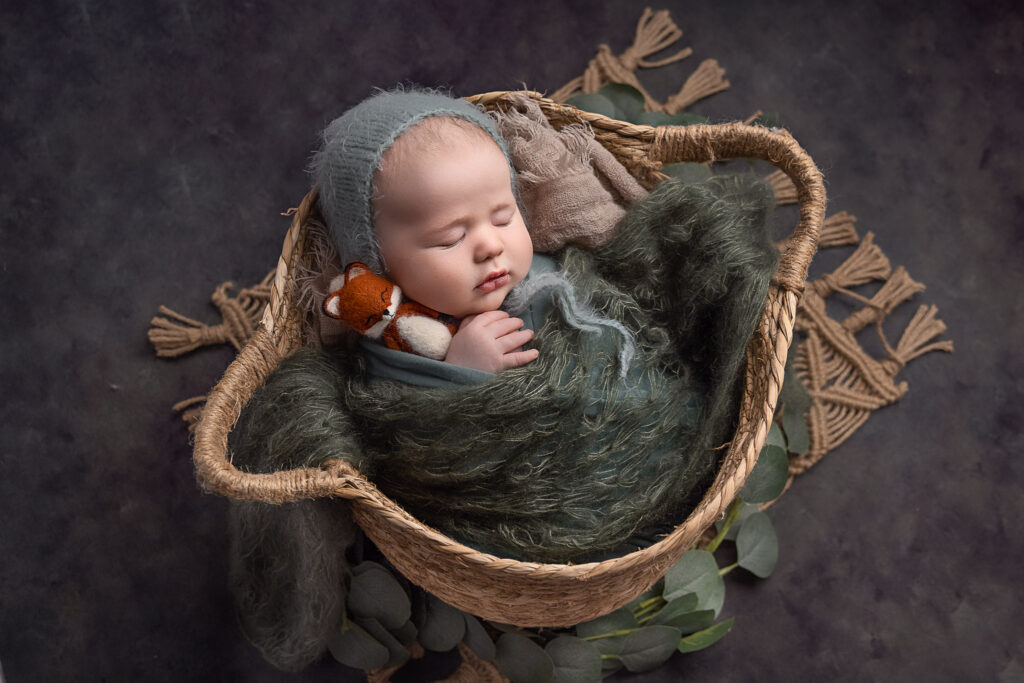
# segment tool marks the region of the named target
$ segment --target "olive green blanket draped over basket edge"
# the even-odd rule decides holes
[[[623,323],[636,336],[637,354],[624,381],[618,374],[614,334],[592,335],[565,324],[557,310],[550,315],[534,341],[541,358],[525,367],[504,372],[482,385],[455,389],[424,389],[389,383],[368,385],[362,381],[359,358],[351,354],[304,350],[283,361],[249,403],[230,438],[237,468],[263,473],[342,458],[354,464],[387,494],[420,519],[468,545],[506,556],[542,561],[588,560],[616,549],[632,535],[667,519],[680,519],[699,499],[714,473],[720,447],[735,428],[744,351],[760,315],[777,256],[763,227],[773,201],[769,186],[745,176],[718,176],[702,184],[686,186],[669,180],[625,215],[610,242],[592,251],[568,248],[556,255],[578,292],[585,292],[596,310]]]

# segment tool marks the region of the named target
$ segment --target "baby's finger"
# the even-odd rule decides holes
[[[478,325],[488,326],[498,321],[500,321],[509,317],[507,312],[500,310],[494,310],[481,313],[474,316]]]
[[[503,352],[507,353],[522,346],[531,340],[534,336],[534,331],[527,329],[505,335],[497,339],[499,346]]]
[[[492,322],[487,325],[488,332],[493,335],[495,339],[500,338],[508,334],[516,331],[522,328],[524,323],[521,319],[511,317]]]
[[[508,353],[502,356],[503,369],[508,369],[521,366],[531,362],[537,359],[540,352],[536,349],[531,349],[527,350]]]

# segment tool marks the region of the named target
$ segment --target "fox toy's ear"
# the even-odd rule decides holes
[[[346,267],[344,275],[345,283],[346,283],[360,276],[370,272],[368,266],[360,262],[353,262]]]
[[[323,307],[326,314],[335,318],[340,318],[340,296],[336,289],[335,292],[328,296],[324,303]]]

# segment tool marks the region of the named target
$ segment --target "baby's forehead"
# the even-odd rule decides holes
[[[407,160],[410,155],[420,156],[430,154],[453,154],[477,148],[500,148],[489,133],[474,123],[457,117],[441,116],[433,116],[422,120],[403,132],[394,142],[381,158],[381,171],[386,173],[389,169]]]

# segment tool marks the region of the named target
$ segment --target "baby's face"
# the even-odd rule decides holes
[[[388,277],[401,287],[406,297],[456,318],[498,309],[511,289],[525,278],[532,262],[532,243],[513,194],[508,163],[498,145],[488,138],[445,124],[443,148],[418,150],[415,140],[406,141],[415,128],[398,139],[386,155],[377,176],[374,203],[375,229]]]

